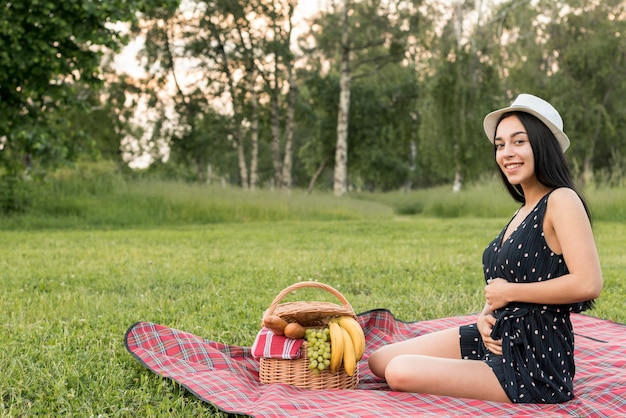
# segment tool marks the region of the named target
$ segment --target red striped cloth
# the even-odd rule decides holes
[[[275,335],[272,331],[263,326],[257,335],[251,348],[253,357],[258,358],[295,359],[301,357],[300,349],[304,341],[303,339],[294,339],[283,336]]]
[[[148,322],[138,322],[130,327],[125,336],[126,349],[144,366],[161,377],[169,378],[186,388],[195,396],[213,405],[223,412],[255,417],[315,417],[320,418],[343,417],[455,417],[483,416],[498,417],[545,417],[572,416],[597,418],[604,417],[626,417],[626,326],[580,314],[572,314],[575,337],[576,374],[574,381],[575,399],[562,404],[545,405],[535,404],[508,404],[421,394],[390,391],[387,385],[372,374],[367,366],[367,358],[372,351],[384,344],[475,321],[476,315],[452,317],[428,321],[406,322],[398,320],[387,310],[373,310],[357,315],[366,335],[366,350],[363,360],[359,362],[359,383],[356,390],[306,390],[283,384],[260,384],[259,379],[259,361],[253,357],[251,348],[213,342],[183,331]]]

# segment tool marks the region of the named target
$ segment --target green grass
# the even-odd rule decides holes
[[[83,184],[69,192],[70,184],[58,185],[57,214],[38,222],[32,214],[3,219],[0,246],[0,416],[193,416],[222,415],[211,406],[198,400],[176,384],[152,374],[127,353],[122,343],[125,330],[136,321],[156,322],[228,344],[251,345],[258,329],[262,313],[281,290],[299,280],[318,280],[338,288],[358,312],[387,307],[401,320],[420,320],[476,312],[483,306],[480,258],[483,249],[508,219],[509,213],[497,211],[498,216],[437,217],[426,215],[394,215],[394,204],[412,196],[378,195],[374,199],[337,198],[327,195],[283,194],[265,191],[246,193],[235,190],[185,185],[124,182],[103,192],[103,187]],[[592,315],[626,323],[624,307],[626,223],[600,220],[594,225],[606,286]],[[335,300],[321,291],[299,291],[285,300]],[[420,194],[422,200],[453,199],[438,192]],[[475,198],[468,198],[463,207],[476,208]],[[72,215],[60,208],[76,207]],[[70,195],[76,198],[70,206],[67,200]],[[42,194],[37,199],[53,202]]]
[[[121,183],[110,190],[107,185],[96,191],[64,182],[39,185],[28,212],[0,219],[0,229],[85,228],[108,229],[167,225],[210,224],[233,222],[284,221],[298,219],[337,220],[349,220],[372,216],[391,216],[393,209],[383,204],[364,205],[357,200],[349,199],[343,201],[329,194],[309,195],[301,191],[294,191],[290,193],[263,191],[244,191],[235,188],[170,182],[137,181]]]

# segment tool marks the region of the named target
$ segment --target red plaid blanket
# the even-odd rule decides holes
[[[416,322],[405,322],[398,320],[387,310],[374,310],[359,314],[358,318],[365,331],[367,344],[364,358],[359,365],[360,381],[356,390],[335,390],[319,391],[302,389],[283,384],[259,384],[258,360],[253,357],[250,347],[233,346],[209,341],[195,335],[153,323],[139,322],[130,327],[125,336],[125,346],[135,358],[156,374],[176,381],[199,398],[214,405],[224,412],[259,417],[378,417],[437,416],[514,416],[519,417],[552,416],[570,416],[603,417],[626,416],[626,325],[578,314],[572,315],[576,340],[576,358],[577,370],[574,384],[576,397],[567,403],[552,405],[520,404],[514,405],[420,394],[393,392],[370,372],[366,360],[371,351],[385,344],[445,328],[473,322],[475,315]]]

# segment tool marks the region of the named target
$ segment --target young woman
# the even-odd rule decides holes
[[[512,197],[522,205],[498,236],[488,245],[483,254],[485,305],[475,324],[437,332],[382,347],[369,357],[369,366],[374,374],[385,379],[392,390],[433,394],[514,403],[559,403],[573,398],[574,358],[574,338],[569,314],[590,309],[602,290],[602,274],[586,204],[575,188],[563,154],[570,142],[565,133],[560,115],[549,103],[535,96],[522,93],[511,106],[491,113],[484,120],[485,133],[494,146],[495,158],[505,185]]]

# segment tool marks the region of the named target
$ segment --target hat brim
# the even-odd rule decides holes
[[[487,137],[491,143],[494,143],[495,133],[498,122],[503,114],[513,112],[522,112],[530,114],[536,117],[544,123],[549,128],[556,138],[564,153],[570,146],[570,141],[567,135],[558,127],[551,122],[541,114],[531,108],[524,106],[516,105],[497,110],[490,113],[485,117],[483,124],[484,130]]]

